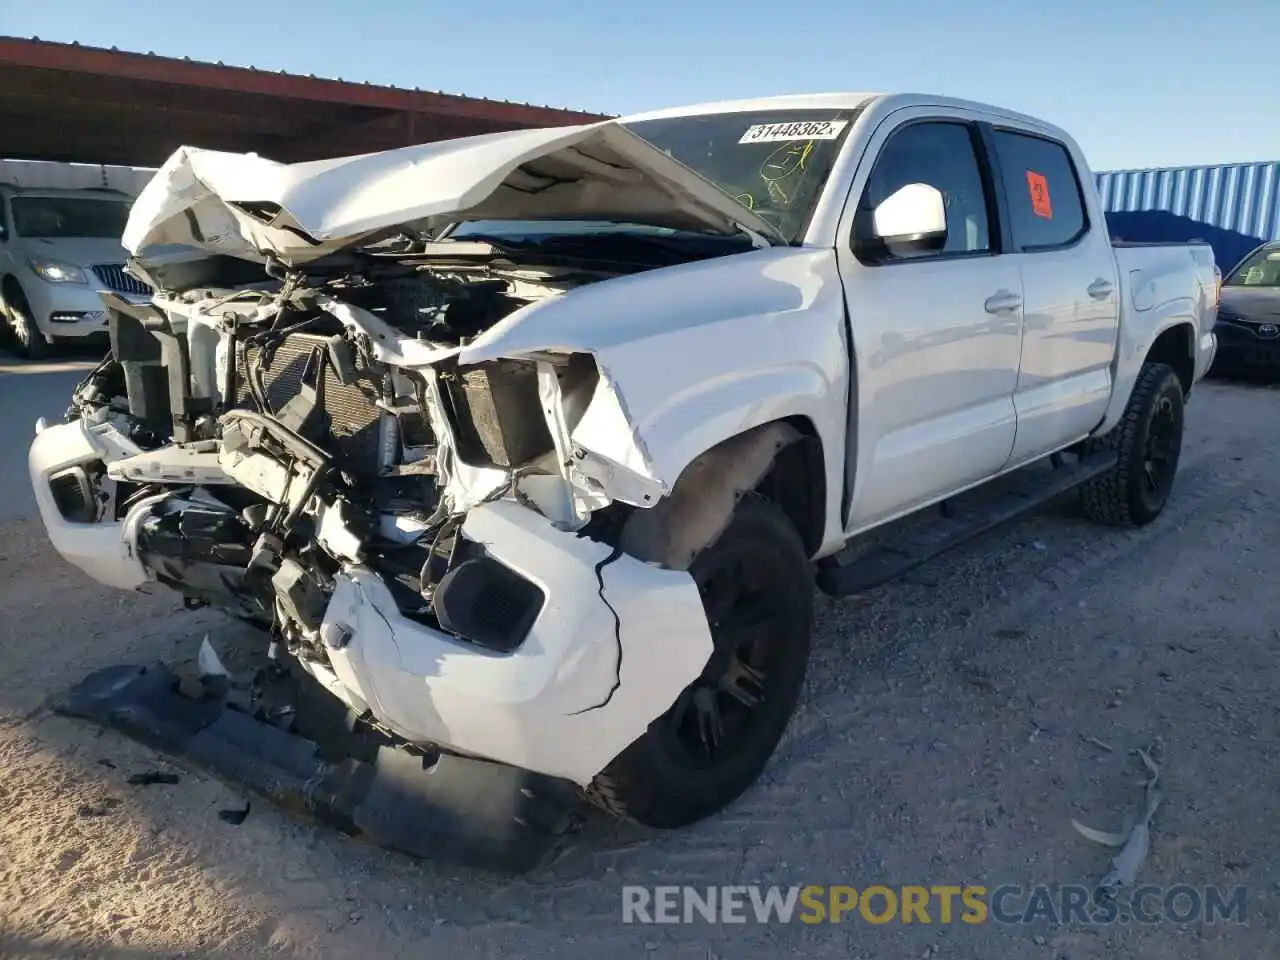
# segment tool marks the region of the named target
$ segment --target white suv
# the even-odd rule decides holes
[[[146,302],[152,292],[148,285],[124,272],[126,253],[119,242],[133,198],[113,190],[19,188],[0,184],[0,328],[7,328],[22,356],[40,358],[57,342],[95,338],[105,341],[107,322],[101,291],[112,291],[133,302]]]

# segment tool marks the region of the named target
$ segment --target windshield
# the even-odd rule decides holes
[[[1240,264],[1224,282],[1224,285],[1245,286],[1280,287],[1280,247],[1271,246],[1257,250]]]
[[[850,110],[810,109],[742,112],[684,116],[638,121],[627,125],[629,129],[713,183],[774,226],[791,244],[800,241],[856,113]]]
[[[795,109],[695,115],[636,121],[626,127],[706,179],[777,228],[788,243],[796,243],[802,237],[857,110]],[[610,233],[645,233],[677,239],[700,235],[646,225],[592,221],[469,221],[448,232],[450,237],[460,239],[470,236],[503,237],[559,236]]]
[[[118,239],[122,236],[130,208],[129,202],[105,199],[72,197],[15,197],[10,201],[15,232],[20,237],[43,239],[68,238],[105,238]]]

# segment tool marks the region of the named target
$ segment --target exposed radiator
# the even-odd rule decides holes
[[[380,439],[384,413],[376,404],[380,391],[380,376],[357,359],[356,364],[357,377],[352,384],[342,384],[330,365],[325,365],[323,383],[323,409],[328,416],[330,440],[323,445],[343,469],[354,475],[368,478],[377,476],[381,468]],[[301,333],[288,336],[275,350],[270,365],[261,372],[270,413],[278,415],[289,401],[300,393],[304,369],[313,350],[326,344],[327,338]],[[236,407],[254,409],[254,403],[247,378],[262,349],[239,344],[238,348],[236,382]]]

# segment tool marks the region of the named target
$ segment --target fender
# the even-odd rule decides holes
[[[1190,351],[1188,359],[1195,369],[1199,324],[1200,306],[1194,297],[1182,296],[1158,302],[1159,276],[1154,271],[1130,270],[1128,276],[1121,275],[1122,292],[1121,303],[1133,303],[1133,309],[1125,312],[1120,323],[1116,354],[1112,368],[1113,390],[1103,421],[1093,432],[1094,437],[1105,434],[1118,424],[1122,418],[1141,368],[1156,341],[1167,331],[1182,324],[1190,328]]]
[[[792,417],[807,418],[821,442],[828,471],[842,463],[849,377],[843,292],[833,249],[772,248],[665,268],[597,283],[516,311],[460,352],[459,363],[476,364],[500,358],[552,353],[587,353],[594,357],[600,375],[591,400],[571,436],[583,471],[599,479],[612,498],[648,508],[670,492],[689,464],[706,451],[757,426]],[[841,475],[827,477],[827,518],[840,518]],[[628,474],[610,485],[607,475]]]
[[[590,452],[628,465],[669,492],[690,464],[702,454],[759,426],[799,416],[813,423],[827,455],[839,455],[839,437],[827,422],[832,418],[827,407],[834,388],[813,365],[725,373],[718,381],[687,386],[684,392],[638,408],[628,393],[617,387],[611,388],[620,411],[629,411],[630,436],[602,429],[596,416],[585,417],[571,435],[575,444]],[[591,407],[605,408],[608,388],[600,386]]]

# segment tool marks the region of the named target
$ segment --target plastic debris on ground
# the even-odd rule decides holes
[[[373,843],[408,854],[507,873],[524,873],[538,864],[569,826],[580,794],[573,783],[504,765],[403,743],[366,723],[301,670],[260,670],[261,680],[241,690],[205,637],[198,659],[199,679],[178,675],[161,663],[116,666],[97,671],[75,686],[55,708],[60,713],[107,726],[297,813]],[[248,807],[218,812],[223,821],[236,826],[249,814]],[[81,816],[106,816],[111,809],[82,810]]]
[[[1123,832],[1115,833],[1103,831],[1084,825],[1073,818],[1072,825],[1081,835],[1096,843],[1115,848],[1120,848],[1120,852],[1112,859],[1112,869],[1098,882],[1099,893],[1110,896],[1123,887],[1133,887],[1138,872],[1145,860],[1150,847],[1150,823],[1163,798],[1158,788],[1159,770],[1148,751],[1139,749],[1137,753],[1150,775],[1144,786],[1144,806],[1140,815],[1130,818],[1130,823]]]

